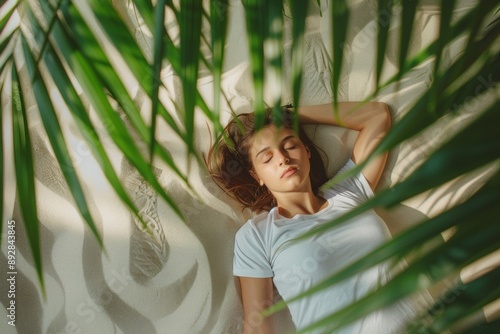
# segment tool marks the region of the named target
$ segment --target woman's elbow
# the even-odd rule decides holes
[[[383,102],[373,102],[374,104],[374,108],[377,112],[375,118],[378,124],[378,126],[382,128],[387,131],[392,127],[392,116],[389,105]]]
[[[243,334],[274,334],[274,324],[273,317],[270,317],[262,319],[259,315],[255,314],[254,316],[249,318],[245,316],[243,330]]]

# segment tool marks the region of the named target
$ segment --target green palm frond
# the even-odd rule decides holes
[[[300,100],[299,102],[301,88],[302,84],[303,66],[305,55],[305,36],[304,36],[306,20],[309,8],[309,3],[306,1],[290,1],[290,7],[292,20],[292,50],[291,71],[291,75],[293,99],[293,105],[296,106],[300,105]],[[295,131],[298,131],[299,122],[298,121],[298,117],[295,117],[295,123],[294,125]],[[294,109],[295,112],[298,112],[298,109]]]
[[[227,0],[222,1],[210,1],[210,20],[211,34],[212,70],[214,81],[214,88],[213,92],[214,102],[213,111],[211,120],[214,125],[215,133],[213,134],[217,137],[222,130],[222,128],[219,123],[220,119],[221,99],[221,85],[225,50],[229,10],[228,9],[229,4]]]
[[[392,18],[393,12],[393,0],[378,0],[377,5],[378,12],[377,17],[377,23],[378,27],[377,34],[377,47],[376,70],[376,82],[377,86],[380,84],[383,66],[384,64],[385,56],[389,34],[390,23]]]
[[[43,289],[42,261],[41,261],[39,232],[37,208],[36,204],[34,172],[33,157],[26,110],[22,91],[17,72],[16,63],[12,61],[12,66],[11,71],[12,79],[11,83],[12,87],[12,120],[14,155],[14,161],[16,169],[16,182],[19,195],[19,203],[23,216],[27,222],[25,226],[35,265],[40,283]]]
[[[62,131],[56,112],[45,85],[36,66],[35,58],[33,56],[26,40],[23,34],[21,42],[24,55],[24,60],[28,70],[28,74],[31,80],[31,86],[38,105],[44,106],[44,112],[40,113],[43,124],[56,157],[77,206],[80,212],[101,246],[103,245],[86,202],[82,186],[79,180],[68,150],[68,146],[65,141]]]
[[[267,21],[266,19],[268,14],[267,9],[267,3],[259,0],[247,0],[243,1],[245,8],[246,24],[249,43],[251,64],[253,77],[254,105],[253,105],[256,117],[256,127],[262,127],[265,108],[264,101],[264,68],[265,64],[264,51],[264,45],[268,32]]]
[[[331,12],[333,28],[333,34],[332,38],[334,47],[333,48],[333,76],[332,83],[334,106],[335,111],[338,101],[338,94],[339,90],[342,66],[344,59],[344,46],[346,42],[350,12],[349,7],[346,1],[338,0],[332,0]],[[338,118],[338,114],[334,116]]]
[[[151,165],[157,160],[169,167],[173,175],[191,188],[187,174],[171,152],[172,148],[158,141],[157,124],[166,124],[169,132],[185,146],[187,162],[193,156],[202,164],[196,143],[196,119],[198,112],[207,119],[216,136],[221,134],[220,111],[225,94],[221,86],[227,52],[227,38],[232,2],[225,0],[211,1],[193,0],[173,1],[123,0],[123,9],[115,2],[94,0],[80,1],[32,1],[8,0],[0,8],[0,83],[2,119],[0,123],[0,201],[5,199],[4,165],[11,157],[6,156],[5,126],[12,127],[12,143],[18,201],[39,280],[43,291],[43,274],[35,178],[30,133],[31,117],[39,117],[79,213],[102,246],[102,241],[89,210],[85,196],[85,184],[76,171],[59,117],[61,108],[68,112],[116,194],[133,213],[142,219],[101,143],[102,135],[108,138],[162,199],[182,218],[179,206],[161,185]],[[432,60],[432,82],[379,145],[371,157],[394,149],[444,120],[456,121],[471,98],[488,100],[488,104],[481,104],[472,118],[448,140],[431,151],[411,174],[355,210],[324,226],[330,228],[368,209],[394,205],[485,167],[495,170],[475,194],[431,218],[424,220],[297,298],[318,292],[377,263],[409,257],[409,265],[384,287],[309,328],[338,328],[374,310],[458,274],[465,266],[499,248],[500,232],[497,224],[491,224],[498,216],[500,139],[497,128],[500,123],[498,95],[491,97],[500,73],[500,33],[499,6],[495,1],[480,0],[456,18],[457,0],[440,0],[439,36],[420,50],[410,50],[415,20],[424,1],[372,0],[378,12],[374,20],[378,26],[374,67],[375,89],[366,93],[366,100],[373,100],[385,89],[404,83],[414,70]],[[266,103],[275,109],[280,106],[283,87],[290,84],[293,105],[300,105],[306,45],[306,22],[311,6],[322,7],[322,1],[280,1],[244,0],[243,4],[253,91],[253,107],[260,127]],[[499,274],[498,268],[467,283],[457,283],[455,288],[464,291],[439,314],[431,307],[408,330],[431,333],[451,328],[478,309],[500,297],[497,285]],[[345,50],[354,13],[349,1],[332,0],[327,14],[320,8],[321,16],[330,15],[332,20],[332,103],[337,104],[346,64]],[[289,19],[291,23],[291,54],[290,83],[283,83],[283,28]],[[396,60],[398,70],[385,81],[386,57],[393,34],[391,23],[398,21]],[[205,101],[197,87],[202,70],[213,76],[213,106]],[[167,65],[181,84],[180,99],[169,96],[161,74]],[[151,105],[146,118],[130,87],[134,85]],[[449,240],[421,248],[434,242],[448,228],[457,231]],[[463,50],[452,59],[447,59],[447,53],[459,43]],[[177,26],[179,33],[175,37],[165,22]],[[62,98],[65,106],[55,104],[54,93]],[[285,304],[277,304],[266,313],[276,312]],[[170,99],[175,108],[167,107],[162,97]],[[360,165],[350,173],[357,173],[365,165]],[[349,174],[344,174],[332,181],[337,182]],[[0,216],[7,214],[2,206]],[[10,117],[13,124],[4,124]]]
[[[197,85],[199,61],[199,53],[201,37],[202,9],[202,0],[187,0],[181,1],[179,18],[180,36],[181,70],[181,77],[183,89],[184,105],[184,122],[187,139],[187,144],[190,152],[194,152],[194,119]]]

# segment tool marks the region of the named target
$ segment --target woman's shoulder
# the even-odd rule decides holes
[[[262,212],[251,218],[246,221],[237,232],[236,236],[244,234],[253,234],[255,233],[260,234],[264,234],[268,229],[273,220],[274,212],[274,208],[270,211]]]
[[[345,196],[351,198],[355,198],[357,203],[366,201],[369,198],[373,196],[373,192],[370,187],[367,180],[366,180],[361,172],[352,173],[351,171],[358,166],[354,163],[350,158],[343,167],[328,181],[320,188],[321,193],[326,199],[341,196],[339,197]]]

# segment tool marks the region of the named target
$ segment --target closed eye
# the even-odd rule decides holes
[[[272,155],[268,155],[264,157],[263,163],[269,163],[271,161],[272,157]]]
[[[299,146],[297,140],[298,140],[296,137],[290,136],[286,138],[282,141],[283,149],[287,150],[291,150],[295,149]]]

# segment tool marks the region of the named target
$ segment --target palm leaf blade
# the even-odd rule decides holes
[[[401,120],[393,126],[391,130],[372,153],[370,157],[349,172],[338,176],[332,180],[327,184],[334,184],[349,176],[359,172],[374,157],[384,152],[391,150],[399,144],[421,132],[443,116],[457,110],[473,96],[479,98],[483,94],[487,94],[489,89],[495,86],[492,78],[500,73],[500,57],[489,57],[476,71],[473,76],[481,81],[481,87],[474,80],[458,80],[462,78],[449,75],[436,80],[438,89],[446,98],[441,98],[437,105],[431,105],[430,101],[434,92],[433,90],[427,90],[424,94]],[[492,31],[476,44],[475,47],[480,52],[486,50],[488,46],[492,45],[495,40],[495,35]],[[473,62],[480,62],[482,59],[476,59],[468,56],[467,65],[472,66]],[[459,73],[453,70],[457,64],[451,65],[452,73]],[[456,82],[461,82],[457,88]],[[469,72],[467,78],[472,76]],[[482,89],[479,92],[478,87]]]
[[[401,69],[403,69],[405,65],[412,36],[414,20],[415,20],[415,16],[418,5],[418,0],[412,1],[401,1],[402,6],[401,27],[400,38],[399,61],[399,67],[400,71],[398,73],[402,73]],[[402,77],[399,75],[399,79]]]
[[[282,87],[282,28],[283,24],[282,9],[282,1],[269,1],[267,4],[267,17],[266,26],[268,27],[264,47],[264,58],[269,64],[266,68],[265,75],[266,81],[269,83],[266,87],[270,99],[269,103],[273,111],[273,116],[279,125],[280,124],[282,115],[280,105],[281,105]]]
[[[94,35],[74,6],[65,6],[63,10],[66,21],[71,22],[69,27],[63,24],[57,25],[65,30],[65,34],[69,40],[76,42],[81,53],[85,57],[95,70],[98,75],[102,85],[109,91],[112,97],[116,99],[120,106],[127,115],[138,134],[147,141],[149,133],[148,129],[138,110],[127,91],[117,73],[110,64],[107,56],[100,46]]]
[[[101,143],[97,132],[92,124],[84,106],[65,71],[62,64],[50,45],[46,51],[44,58],[43,58],[47,66],[51,70],[51,74],[58,89],[66,104],[70,110],[76,121],[79,129],[86,139],[89,144],[90,149],[94,155],[102,170],[116,193],[120,198],[137,217],[141,220],[138,210],[126,192],[110,161],[108,156],[104,150]]]
[[[154,21],[155,23],[154,14],[154,9],[153,5],[151,1],[143,0],[135,0],[134,3],[134,8],[141,16],[150,32],[154,31]]]
[[[22,90],[21,90],[15,62],[13,62],[11,71],[12,79],[12,121],[14,152],[14,162],[16,170],[16,176],[17,194],[19,201],[20,210],[23,217],[27,236],[30,246],[36,270],[43,294],[45,294],[44,282],[42,272],[42,265],[41,250],[36,201],[36,196],[35,181],[33,163],[33,155],[26,112]]]
[[[223,0],[219,1],[210,1],[210,19],[211,37],[212,59],[212,69],[214,84],[214,92],[213,90],[214,104],[212,122],[215,128],[215,137],[219,134],[222,128],[219,124],[221,103],[220,101],[221,93],[222,72],[224,60],[224,54],[226,39],[228,20],[228,7],[229,5],[228,0]]]
[[[500,280],[500,267],[495,269],[466,284],[460,282],[450,289],[453,299],[450,303],[449,298],[443,297],[444,301],[440,299],[430,308],[428,313],[408,329],[408,333],[440,333],[451,327],[460,320],[489,303],[494,301],[500,297],[500,288],[498,284]]]
[[[455,0],[442,0],[441,5],[442,11],[441,9],[439,32],[439,36],[436,41],[437,43],[437,47],[435,52],[436,56],[434,67],[433,76],[434,78],[438,78],[440,75],[440,70],[441,60],[443,55],[443,51],[445,47],[450,40],[450,36],[452,31],[451,26],[451,21],[453,12],[455,5]],[[433,87],[430,88],[434,91],[431,101],[434,105],[438,99],[438,90],[436,86]]]
[[[11,18],[13,13],[17,8],[20,1],[21,0],[12,0],[2,4],[0,7],[0,31],[2,31],[8,22]]]
[[[201,0],[187,0],[181,2],[180,17],[180,22],[179,22],[181,38],[180,48],[181,54],[181,78],[183,87],[184,107],[184,119],[186,135],[186,141],[190,152],[194,153],[194,117],[197,86],[199,61],[198,63],[201,35],[201,26],[203,9]]]
[[[153,60],[152,70],[153,74],[152,81],[152,100],[151,115],[150,138],[150,162],[153,163],[153,154],[155,149],[156,135],[155,137],[156,127],[156,122],[159,106],[159,99],[160,79],[164,51],[162,34],[163,35],[165,15],[165,0],[161,0],[157,2],[155,9],[154,45]]]
[[[1,39],[0,42],[0,50],[2,50],[0,54],[0,73],[3,72],[7,63],[12,56],[16,39],[16,35],[17,35],[19,31],[19,27],[15,27],[10,31],[3,30],[0,34]]]
[[[130,33],[124,23],[116,13],[110,2],[104,2],[92,0],[90,1],[93,11],[102,27],[108,36],[110,41],[124,59],[140,85],[151,99],[154,100],[152,93],[154,88],[158,88],[163,84],[158,78],[154,79],[154,73],[151,69],[151,65],[147,61],[138,46],[136,41]],[[158,106],[158,113],[165,119],[168,124],[180,138],[184,139],[184,136],[175,121],[165,109],[161,102]],[[169,53],[168,46],[165,42],[168,55],[169,60],[175,56]],[[162,29],[160,36],[164,35]],[[157,35],[155,32],[155,39]]]
[[[93,66],[97,73],[102,84],[110,91],[113,98],[117,100],[121,109],[126,112],[133,124],[134,128],[145,142],[150,144],[150,148],[152,147],[150,133],[147,126],[142,118],[136,105],[130,96],[116,72],[109,63],[108,58],[100,47],[86,24],[76,10],[71,7],[65,10],[68,19],[72,24],[72,31],[65,34],[68,36],[78,36],[70,39],[78,41],[84,41],[80,48],[83,54]],[[171,155],[163,146],[156,145],[154,148],[155,151],[179,177],[187,183],[187,179],[180,170],[171,157]]]
[[[307,1],[289,1],[293,20],[292,27],[292,53],[291,74],[293,98],[293,106],[299,106],[299,101],[302,82],[302,75],[305,52],[305,39],[304,37],[306,18],[308,14],[309,5]],[[295,122],[294,126],[296,133],[298,130],[298,117],[294,117]]]
[[[376,97],[377,94],[380,89],[387,87],[397,81],[411,70],[435,55],[438,48],[438,41],[434,41],[415,54],[412,58],[406,59],[405,64],[398,72],[379,86],[377,88],[374,93],[369,94],[365,100],[368,101]],[[450,41],[456,39],[465,34],[472,34],[469,30],[471,25],[474,24],[478,20],[480,21],[485,19],[496,7],[494,2],[485,1],[479,6],[470,11],[460,19],[452,26],[450,36]],[[453,74],[453,77],[456,77],[463,73],[466,66],[462,66],[458,60],[451,65],[458,69],[455,71],[447,71]],[[462,54],[461,57],[468,60],[469,63],[477,58]],[[472,47],[468,47],[467,50],[472,50],[477,54],[479,50]],[[479,47],[480,45],[483,51],[485,43],[477,42]],[[491,22],[491,25],[497,27],[498,20]],[[499,33],[495,34],[490,34],[490,36],[496,37]],[[482,38],[483,42],[492,38]]]
[[[334,0],[331,7],[332,12],[333,30],[333,73],[332,86],[333,92],[334,110],[337,110],[338,96],[343,60],[343,52],[347,34],[350,12],[347,2],[342,0]]]
[[[101,247],[103,247],[103,243],[92,218],[80,183],[71,159],[63,134],[50,98],[45,86],[35,64],[35,60],[24,37],[22,39],[23,51],[29,74],[32,79],[31,85],[38,105],[43,105],[44,109],[39,111],[45,129],[57,160],[62,170],[70,191],[81,214],[95,236]]]
[[[105,120],[108,126],[106,128],[111,138],[127,158],[141,174],[153,187],[180,217],[183,217],[177,206],[161,187],[150,167],[148,162],[146,162],[141,153],[134,143],[136,142],[129,134],[127,129],[119,116],[111,106],[106,95],[102,90],[101,81],[98,75],[90,64],[86,57],[81,54],[77,48],[72,48],[72,41],[63,29],[62,30],[57,23],[51,32],[55,35],[55,39],[58,43],[57,45],[63,57],[73,71],[75,76],[79,78],[79,83],[82,87],[94,108],[102,120]],[[32,24],[33,29],[37,26],[34,21]]]
[[[392,17],[392,6],[393,2],[389,0],[377,0],[378,7],[377,22],[378,26],[377,37],[377,50],[376,73],[376,82],[377,86],[379,85],[381,78],[387,44],[389,33],[390,24]]]
[[[254,109],[256,120],[256,128],[261,128],[263,125],[265,107],[264,102],[264,45],[267,35],[267,30],[266,19],[267,17],[266,2],[261,0],[247,0],[243,2],[245,6],[246,25],[250,51],[250,56],[253,79],[253,89],[255,96]]]

